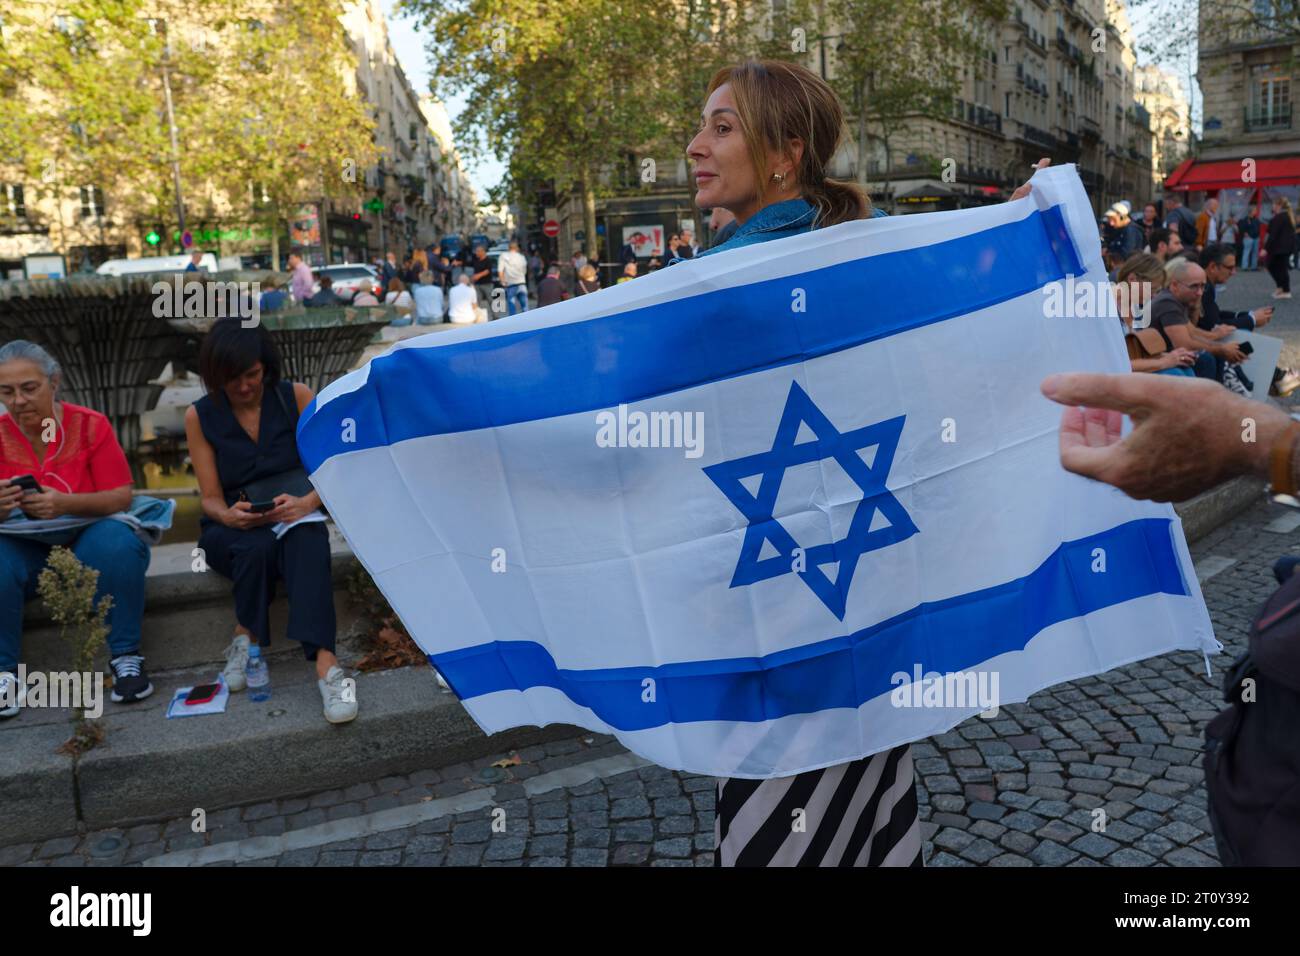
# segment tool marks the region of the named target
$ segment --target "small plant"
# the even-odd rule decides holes
[[[59,626],[61,636],[72,645],[75,671],[84,674],[94,674],[96,658],[105,647],[108,630],[106,619],[112,604],[112,596],[104,595],[97,604],[94,599],[100,572],[82,564],[68,548],[56,547],[51,550],[45,567],[38,576],[38,593],[48,609],[52,620]],[[85,695],[83,695],[73,736],[58,749],[73,755],[84,752],[103,739],[103,728],[86,718]]]
[[[360,611],[364,619],[368,643],[367,652],[355,667],[361,671],[388,669],[406,666],[428,665],[428,658],[411,637],[398,616],[364,568],[358,565],[346,580],[350,603]]]

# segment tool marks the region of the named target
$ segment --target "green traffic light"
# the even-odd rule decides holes
[[[156,232],[151,230],[145,237],[145,240],[151,245],[157,245],[161,239],[160,235]]]

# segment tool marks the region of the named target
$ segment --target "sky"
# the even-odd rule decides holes
[[[399,20],[394,13],[398,0],[379,0],[390,28],[390,41],[401,66],[418,93],[427,92],[429,75],[423,35],[411,20]],[[1186,0],[1138,0],[1127,5],[1136,43],[1140,43],[1148,30],[1161,29],[1170,16],[1186,16],[1190,6]],[[1200,109],[1200,95],[1195,83],[1189,81],[1189,71],[1195,72],[1194,45],[1191,52],[1178,61],[1162,64],[1163,69],[1178,76],[1185,94],[1191,93],[1193,125],[1199,131]],[[485,197],[487,188],[497,185],[505,174],[504,164],[494,158],[472,166],[466,159],[466,171],[480,198]],[[445,105],[454,123],[464,105],[463,96],[448,99]],[[1147,59],[1139,53],[1139,63]]]

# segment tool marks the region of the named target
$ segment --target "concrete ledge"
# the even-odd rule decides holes
[[[29,721],[26,726],[16,725],[26,714],[8,720],[0,730],[0,843],[8,844],[41,840],[74,832],[78,822],[72,757],[56,753],[56,749],[71,736],[72,725],[65,710],[63,719],[52,721]]]
[[[158,688],[154,705],[137,705],[140,709],[112,705],[105,713],[107,740],[77,761],[76,784],[82,822],[91,829],[190,815],[197,806],[209,811],[232,805],[349,785],[359,780],[463,762],[530,744],[577,735],[582,731],[565,725],[522,729],[488,737],[476,725],[453,694],[440,691],[429,667],[411,668],[357,675],[358,718],[347,725],[330,725],[323,719],[319,693],[308,665],[301,661],[272,663],[272,699],[256,704],[244,693],[232,695],[225,715],[167,720],[163,716],[174,687]],[[10,840],[36,838],[10,829],[4,835]]]
[[[1189,543],[1196,541],[1264,499],[1266,483],[1257,478],[1242,476],[1226,482],[1185,502],[1175,505],[1175,509],[1181,519],[1185,536]]]

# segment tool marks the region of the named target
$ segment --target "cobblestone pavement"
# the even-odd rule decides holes
[[[1225,666],[1242,650],[1253,611],[1273,589],[1270,565],[1283,552],[1300,550],[1290,511],[1263,502],[1193,546],[1206,597],[1224,654],[1214,659],[1215,676],[1208,680],[1199,653],[1177,652],[1043,691],[987,721],[976,718],[914,747],[927,866],[1093,866],[1217,865],[1200,765],[1203,726],[1221,707],[1219,686]],[[260,858],[215,865],[501,865],[505,866],[712,865],[714,813],[713,780],[643,765],[609,738],[592,734],[464,764],[363,783],[344,789],[208,813],[206,834],[192,832],[190,818],[0,849],[0,865],[132,864],[180,850],[216,854],[223,843]],[[1092,832],[1095,808],[1105,810],[1105,832]],[[574,784],[592,765],[611,771]],[[414,822],[407,812],[440,815]],[[502,768],[491,766],[502,759],[519,763]]]

